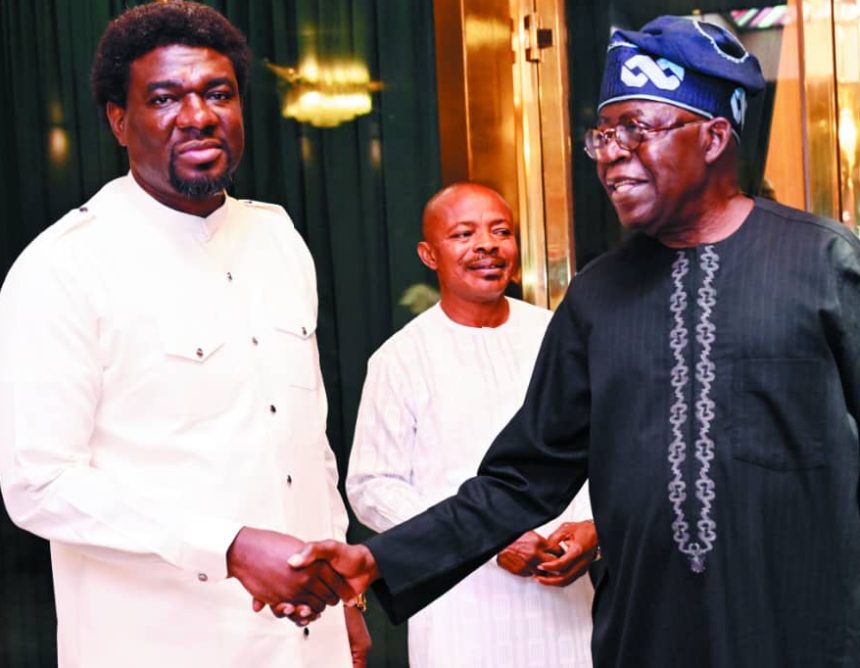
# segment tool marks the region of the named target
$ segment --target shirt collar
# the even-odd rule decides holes
[[[499,332],[504,331],[514,318],[514,308],[511,304],[511,300],[504,296],[509,306],[509,314],[507,320],[501,324],[495,327],[473,326],[466,325],[456,322],[447,315],[441,305],[441,301],[436,303],[432,308],[437,312],[436,317],[441,319],[449,329],[466,333],[474,333],[478,332],[490,335],[494,332]]]
[[[160,226],[167,226],[174,230],[183,231],[207,240],[216,234],[228,217],[228,211],[232,198],[225,194],[225,200],[221,206],[206,217],[185,213],[166,206],[155,199],[138,184],[130,172],[120,180],[120,193],[129,203],[133,207],[140,211],[146,219]]]

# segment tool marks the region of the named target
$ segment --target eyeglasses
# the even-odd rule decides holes
[[[709,119],[699,119],[690,121],[679,122],[668,126],[657,128],[649,128],[632,121],[621,123],[613,128],[603,130],[596,128],[589,129],[584,135],[585,151],[591,159],[598,161],[607,160],[606,152],[611,141],[615,141],[620,148],[629,151],[635,151],[649,135],[664,132],[668,132],[694,124],[705,122]]]

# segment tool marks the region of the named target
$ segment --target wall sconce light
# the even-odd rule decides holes
[[[64,123],[64,113],[62,105],[57,99],[51,102],[49,110],[51,122],[51,126],[48,130],[47,142],[48,156],[50,161],[55,168],[59,168],[64,166],[68,160],[70,151],[70,142],[69,135]]]
[[[335,60],[320,64],[313,58],[307,58],[296,68],[266,63],[267,67],[278,76],[281,90],[281,112],[284,117],[293,118],[300,122],[308,123],[315,127],[333,127],[370,112],[372,108],[371,93],[382,89],[382,82],[371,81],[367,65],[355,60]]]
[[[50,128],[48,136],[48,153],[51,163],[56,167],[61,167],[67,162],[70,148],[68,132],[62,127],[58,126],[54,126]]]

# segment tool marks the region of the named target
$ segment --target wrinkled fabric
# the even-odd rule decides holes
[[[497,327],[468,327],[452,321],[438,304],[410,322],[381,346],[370,359],[359,411],[346,485],[349,501],[361,522],[379,532],[404,521],[456,491],[460,483],[474,474],[493,438],[520,406],[551,312],[511,298],[508,321]],[[564,588],[548,587],[505,571],[492,559],[448,593],[410,619],[408,640],[410,668],[455,668],[548,666],[585,668],[592,665],[590,652],[592,587],[586,576]],[[559,517],[537,529],[545,538],[563,522],[592,519],[585,487]]]

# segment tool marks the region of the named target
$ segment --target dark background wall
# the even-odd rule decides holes
[[[317,264],[320,305],[318,337],[330,411],[327,433],[344,472],[367,358],[382,341],[411,317],[398,302],[407,285],[430,280],[415,254],[422,203],[440,186],[432,3],[382,0],[208,0],[246,33],[255,55],[251,90],[245,108],[247,149],[235,181],[234,195],[283,204],[308,244]],[[128,170],[126,161],[90,98],[88,79],[91,56],[107,21],[137,0],[0,0],[0,157],[0,196],[4,205],[0,230],[0,278],[4,277],[14,258],[41,230],[95,193],[102,184]],[[0,667],[55,666],[54,616],[47,544],[13,527],[4,511],[0,515]],[[263,61],[294,66],[310,52],[320,59],[353,57],[368,64],[372,78],[383,83],[370,114],[334,128],[320,129],[281,118],[276,78]],[[405,665],[404,629],[393,630],[376,609],[368,617],[375,642],[372,665]],[[62,146],[67,141],[66,159],[52,158]],[[350,538],[364,535],[356,526]]]

